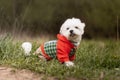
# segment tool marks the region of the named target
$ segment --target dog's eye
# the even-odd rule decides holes
[[[77,26],[74,28],[79,29]]]
[[[66,28],[66,30],[69,30],[69,28]]]

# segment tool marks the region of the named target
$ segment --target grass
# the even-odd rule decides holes
[[[62,65],[56,60],[52,60],[47,62],[40,61],[35,55],[28,56],[24,56],[24,54],[20,47],[22,42],[13,42],[12,38],[10,36],[7,36],[0,38],[0,65],[8,66],[13,67],[20,69],[27,69],[40,74],[44,74],[44,76],[43,80],[46,80],[48,76],[53,77],[55,77],[55,79],[62,80],[67,80],[65,79],[71,80],[69,79],[78,80],[120,80],[120,41],[116,42],[116,41],[105,40],[103,41],[87,40],[83,40],[81,43],[81,44],[76,53],[76,60],[74,61],[76,65],[75,67],[69,68]],[[35,51],[35,49],[40,45],[35,42],[33,42],[33,49],[31,53]]]

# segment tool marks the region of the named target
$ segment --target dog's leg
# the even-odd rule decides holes
[[[64,63],[67,67],[73,67],[74,65],[74,63],[70,61],[68,61]]]
[[[40,48],[38,48],[33,54],[38,56],[40,59],[41,60],[46,61],[46,59],[42,54],[42,52]]]
[[[32,54],[35,55],[39,55],[41,53],[41,49],[39,48]]]

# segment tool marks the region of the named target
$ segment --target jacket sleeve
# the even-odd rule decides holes
[[[57,45],[57,58],[59,61],[59,62],[63,63],[67,61],[71,61],[69,59],[69,54],[70,50],[65,43],[59,43],[59,45]]]
[[[57,54],[57,59],[62,63],[67,62],[65,61],[69,61],[69,59],[68,52],[64,50],[60,49],[58,49]]]

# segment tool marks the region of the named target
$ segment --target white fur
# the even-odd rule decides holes
[[[64,35],[67,39],[71,41],[76,42],[79,44],[79,43],[81,40],[82,36],[84,32],[85,23],[82,23],[80,19],[76,18],[71,18],[73,19],[67,19],[62,25],[60,29],[60,34]],[[70,30],[73,30],[74,36],[70,36]]]
[[[30,55],[31,50],[32,48],[32,44],[29,42],[25,42],[21,44],[23,45],[21,46],[23,49],[26,56]]]
[[[69,67],[74,66],[74,63],[70,61],[66,61],[65,64],[68,68]]]

